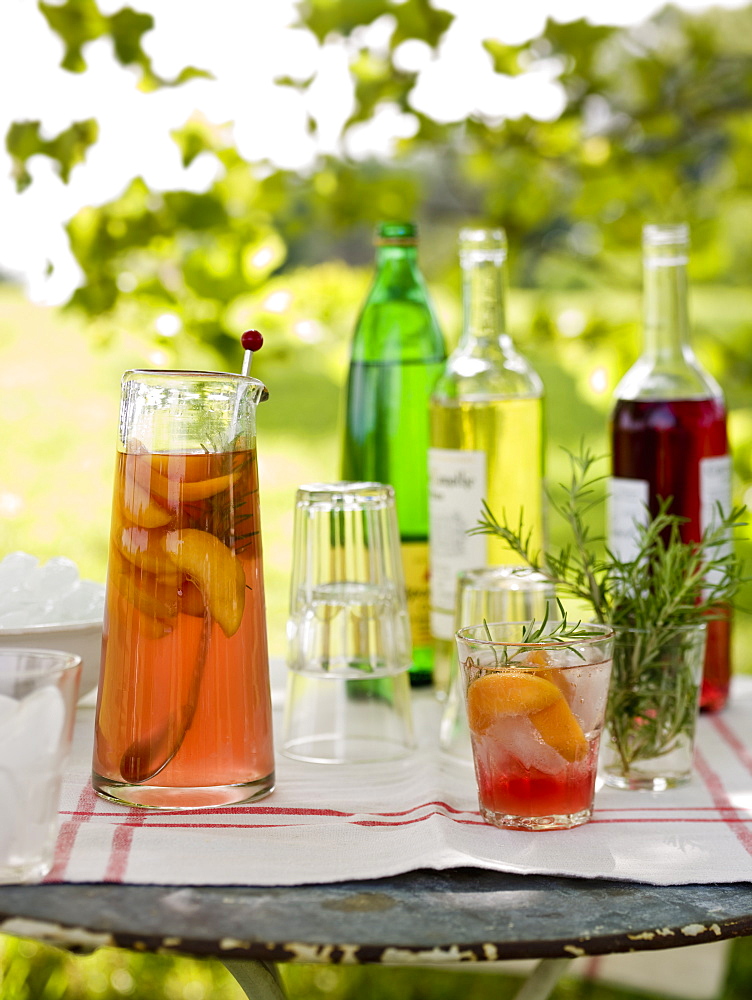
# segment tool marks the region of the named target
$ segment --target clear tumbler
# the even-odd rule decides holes
[[[412,661],[410,630],[400,551],[393,488],[379,483],[341,482],[301,486],[297,491],[293,543],[293,561],[288,628],[288,681],[283,747],[287,755],[305,760],[332,762],[380,760],[405,754],[413,745],[408,671]]]

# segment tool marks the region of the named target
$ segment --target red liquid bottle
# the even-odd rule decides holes
[[[726,409],[722,391],[713,378],[701,367],[688,342],[687,268],[689,237],[687,225],[647,225],[643,231],[644,297],[644,351],[617,386],[611,422],[612,474],[610,516],[610,546],[618,557],[629,560],[636,552],[636,522],[645,522],[647,505],[652,515],[657,512],[659,498],[672,498],[669,512],[688,519],[681,529],[684,541],[697,541],[716,515],[719,502],[726,513],[731,505],[731,468],[726,429]],[[700,704],[704,711],[718,711],[725,705],[729,692],[731,610],[727,608],[708,624],[707,646]]]

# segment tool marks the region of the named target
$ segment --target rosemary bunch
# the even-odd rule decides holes
[[[594,467],[599,460],[585,447],[577,454],[569,453],[571,478],[560,486],[560,495],[548,495],[553,508],[566,522],[572,540],[558,551],[533,552],[522,521],[512,527],[503,512],[500,521],[485,503],[484,514],[470,534],[492,534],[503,540],[531,569],[544,575],[562,594],[588,603],[597,622],[612,624],[618,634],[606,721],[625,773],[635,762],[669,754],[693,730],[698,699],[696,634],[690,629],[724,613],[742,582],[741,568],[732,544],[734,530],[742,526],[743,506],[721,511],[698,543],[681,540],[682,517],[670,514],[670,497],[659,502],[659,510],[638,532],[638,551],[632,560],[621,560],[605,546],[605,538],[592,532],[587,518],[605,499],[600,485],[606,476],[595,474]]]

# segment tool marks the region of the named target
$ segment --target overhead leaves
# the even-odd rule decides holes
[[[208,72],[192,67],[186,67],[172,79],[163,78],[154,71],[149,57],[142,47],[143,36],[154,27],[154,18],[149,14],[138,12],[129,7],[125,7],[109,16],[102,14],[95,0],[68,0],[60,5],[39,1],[38,6],[52,31],[60,37],[64,46],[64,54],[60,65],[69,72],[80,73],[87,69],[84,51],[86,44],[107,36],[112,40],[115,58],[123,65],[141,68],[140,86],[147,90],[176,86],[194,78],[212,76]]]
[[[41,132],[41,121],[16,122],[11,125],[6,136],[6,147],[11,157],[13,174],[18,192],[25,190],[32,181],[27,165],[30,158],[38,154],[50,157],[55,163],[62,180],[67,182],[74,166],[83,161],[89,148],[95,143],[98,136],[99,126],[95,119],[88,120],[73,123],[70,127],[51,139],[43,139]]]

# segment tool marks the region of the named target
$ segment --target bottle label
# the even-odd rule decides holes
[[[639,551],[639,540],[638,527],[647,525],[650,517],[648,508],[650,491],[648,481],[621,477],[611,477],[608,482],[608,504],[609,546],[616,558],[621,561],[629,561],[635,558]]]
[[[726,517],[731,509],[732,477],[732,464],[730,455],[701,458],[699,465],[700,524],[702,533],[719,523],[719,508]],[[733,542],[730,536],[725,542],[715,548],[712,554],[717,558],[732,553]],[[708,574],[708,579],[715,583],[719,582],[721,575],[719,570],[711,570]]]
[[[703,532],[712,525],[717,524],[719,519],[719,504],[725,516],[729,514],[731,507],[732,468],[730,455],[702,458],[699,463],[700,503],[701,528]]]
[[[485,535],[468,535],[466,531],[475,527],[482,512],[482,504],[487,492],[487,460],[485,451],[430,448],[428,457],[429,471],[430,571],[431,631],[437,639],[451,640],[454,634],[454,612],[457,574],[463,570],[483,567],[487,560],[487,540]]]
[[[401,545],[401,553],[407,600],[407,607],[410,620],[413,648],[432,647],[433,641],[429,625],[430,614],[429,595],[429,555],[427,542],[413,541],[403,541]]]

